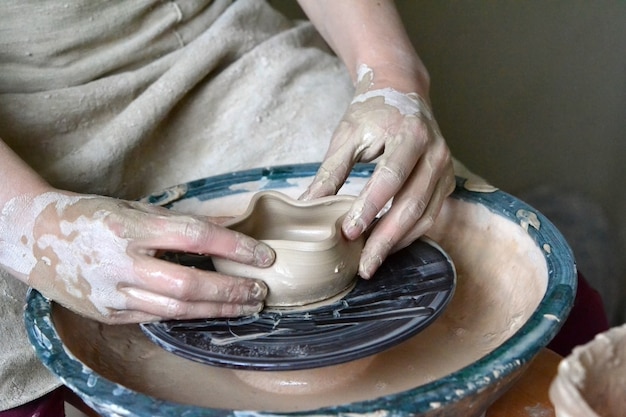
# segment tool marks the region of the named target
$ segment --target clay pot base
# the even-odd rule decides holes
[[[324,367],[357,360],[378,353],[410,338],[428,326],[445,308],[452,296],[455,285],[455,269],[449,257],[433,241],[419,240],[408,247],[389,257],[371,280],[359,279],[353,289],[341,299],[307,310],[265,310],[254,316],[228,320],[216,319],[177,321],[144,324],[140,327],[151,340],[166,350],[182,357],[206,364],[242,370],[288,371]],[[203,259],[200,264],[191,264],[197,268],[211,269],[209,263]],[[190,264],[180,256],[179,261]],[[194,256],[189,260],[199,260]]]
[[[266,306],[263,311],[270,312],[284,312],[305,311],[314,309],[332,304],[340,300],[349,294],[355,287],[359,280],[358,276],[355,275],[354,279],[350,283],[347,288],[346,288],[335,295],[323,300],[303,305],[289,306]]]

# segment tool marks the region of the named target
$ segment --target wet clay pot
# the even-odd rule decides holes
[[[245,213],[224,224],[227,228],[243,233],[267,244],[275,251],[276,259],[272,266],[265,268],[260,268],[238,263],[222,258],[213,257],[213,263],[216,270],[225,274],[263,280],[267,284],[269,291],[265,302],[267,307],[288,307],[301,306],[322,301],[344,293],[352,287],[355,281],[361,252],[365,241],[362,237],[351,241],[345,238],[341,230],[341,223],[355,198],[347,195],[325,197],[311,201],[299,201],[277,191],[263,191],[254,195]]]
[[[556,417],[615,417],[624,416],[626,412],[626,349],[626,323],[598,335],[591,341],[584,345],[576,347],[559,365],[557,376],[550,387],[550,398],[555,407]]]

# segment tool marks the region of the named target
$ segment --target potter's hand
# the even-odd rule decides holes
[[[217,255],[239,262],[260,266],[270,266],[275,256],[269,247],[251,238],[213,224],[203,217],[179,214],[166,209],[141,203],[96,196],[89,196],[58,192],[54,190],[30,198],[18,197],[7,203],[1,212],[0,235],[0,264],[48,297],[83,315],[108,323],[122,323],[150,321],[166,318],[193,318],[239,316],[258,312],[268,291],[265,285],[253,280],[225,276],[164,261],[153,256],[160,250]]]
[[[450,153],[427,103],[416,94],[405,94],[391,88],[372,88],[372,71],[362,67],[359,72],[355,96],[334,134],[328,151],[314,180],[302,198],[309,199],[335,193],[342,185],[356,162],[371,161],[380,156],[373,174],[349,212],[343,224],[343,231],[348,238],[353,239],[362,234],[388,202],[393,198],[391,207],[374,228],[367,241],[361,257],[359,273],[364,278],[370,278],[388,254],[409,244],[429,229],[437,215],[445,198],[454,190],[454,177]]]

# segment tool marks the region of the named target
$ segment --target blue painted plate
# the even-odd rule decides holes
[[[455,284],[455,270],[451,260],[437,245],[425,240],[418,241],[389,257],[370,280],[358,279],[357,284],[346,296],[327,305],[305,310],[265,310],[257,315],[229,320],[217,319],[174,321],[142,324],[142,330],[155,343],[174,354],[203,363],[236,369],[259,370],[298,370],[333,365],[362,358],[379,352],[406,340],[425,328],[442,312],[453,295]],[[177,262],[199,268],[213,270],[211,263],[207,257],[176,255]]]

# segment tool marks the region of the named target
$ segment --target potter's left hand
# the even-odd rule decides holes
[[[379,157],[372,176],[358,197],[343,223],[343,232],[351,240],[364,233],[375,218],[388,202],[392,200],[390,208],[373,229],[363,250],[358,273],[364,278],[370,278],[390,252],[406,246],[423,234],[431,227],[445,199],[454,189],[454,176],[450,152],[426,101],[414,93],[403,93],[392,88],[373,87],[371,69],[362,66],[359,73],[355,96],[334,134],[328,151],[315,178],[302,198],[309,199],[336,193],[348,176],[355,163],[371,161]]]

